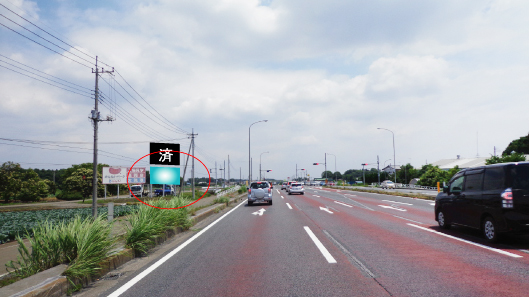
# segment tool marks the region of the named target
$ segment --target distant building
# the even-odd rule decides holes
[[[466,158],[462,158],[458,155],[456,159],[443,159],[430,164],[434,166],[439,166],[440,169],[447,171],[457,166],[461,169],[464,169],[474,167],[482,166],[486,165],[486,159],[491,157],[484,157]],[[526,155],[526,160],[529,155]]]
[[[389,165],[384,168],[381,170],[389,174],[394,174],[395,172],[395,168],[394,170],[393,165]],[[395,167],[398,172],[401,168],[401,166],[400,165],[396,165]]]

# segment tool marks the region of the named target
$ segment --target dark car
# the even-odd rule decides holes
[[[487,240],[491,242],[497,241],[499,233],[512,232],[529,232],[529,162],[518,162],[516,163],[504,163],[465,169],[456,174],[436,197],[435,206],[435,218],[441,228],[449,229],[452,224],[467,226],[473,228],[480,229]]]

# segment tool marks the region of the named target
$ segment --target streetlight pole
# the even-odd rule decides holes
[[[262,122],[266,122],[269,120],[262,120],[252,123],[249,127],[249,170],[248,183],[251,183],[251,147],[250,149],[251,141],[251,126],[257,123]]]
[[[262,170],[261,167],[261,158],[262,154],[269,153],[268,151],[266,152],[264,152],[260,154],[260,164],[259,168],[260,172],[259,171],[260,179],[259,177],[260,182],[262,180],[261,175]]]
[[[392,133],[393,139],[393,143],[394,159],[393,157],[394,165],[394,171],[395,177],[394,175],[395,182],[396,184],[396,168],[395,151],[395,147],[394,132],[388,129],[384,128],[376,128],[379,129],[386,130]]]

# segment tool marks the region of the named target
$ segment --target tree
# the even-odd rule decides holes
[[[414,178],[418,178],[420,176],[419,172],[420,171],[416,169],[409,163],[404,166],[401,166],[401,168],[397,173],[397,182],[408,184],[410,180]]]
[[[518,139],[511,141],[505,150],[503,151],[502,156],[507,156],[514,152],[525,154],[529,154],[529,133],[527,136],[523,136]]]
[[[65,179],[64,184],[63,194],[60,199],[73,199],[81,197],[83,200],[88,197],[92,195],[92,191],[93,169],[79,168],[71,174],[71,176]],[[98,174],[98,191],[98,195],[103,195],[104,189],[102,182],[101,174]]]
[[[507,155],[502,155],[501,157],[495,156],[491,156],[491,158],[487,159],[486,160],[486,165],[494,164],[498,163],[517,162],[522,161],[526,161],[525,155],[522,153],[520,153],[515,152]]]
[[[47,184],[39,178],[37,173],[31,169],[22,169],[18,163],[6,162],[0,168],[0,196],[6,203],[12,199],[26,201],[37,201],[47,196],[49,188]]]
[[[343,179],[342,178],[342,174],[338,171],[337,171],[332,174],[332,175],[335,180]]]
[[[20,184],[20,188],[16,196],[16,200],[27,201],[38,201],[42,198],[44,198],[48,195],[49,191],[49,187],[44,181],[39,178],[37,173],[31,169],[29,169],[21,173],[18,174],[18,178],[21,180]]]
[[[10,199],[15,198],[16,195],[21,185],[21,181],[17,178],[19,173],[21,173],[23,170],[18,163],[8,162],[4,162],[0,168],[0,195],[3,200],[8,203]]]
[[[322,178],[326,178],[327,176],[327,179],[333,179],[333,175],[332,171],[324,171],[321,176]]]
[[[428,186],[433,187],[437,186],[437,182],[443,182],[447,180],[448,172],[441,170],[438,166],[434,166],[430,165],[429,169],[422,175],[420,177],[418,184],[424,186]]]

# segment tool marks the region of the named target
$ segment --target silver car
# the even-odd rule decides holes
[[[289,194],[290,195],[291,195],[295,193],[298,193],[302,195],[304,194],[304,188],[302,184],[300,183],[293,183],[290,185]]]
[[[254,202],[259,203],[268,203],[272,206],[272,188],[271,188],[269,183],[265,181],[261,182],[252,182],[248,190],[248,205],[252,205]]]

